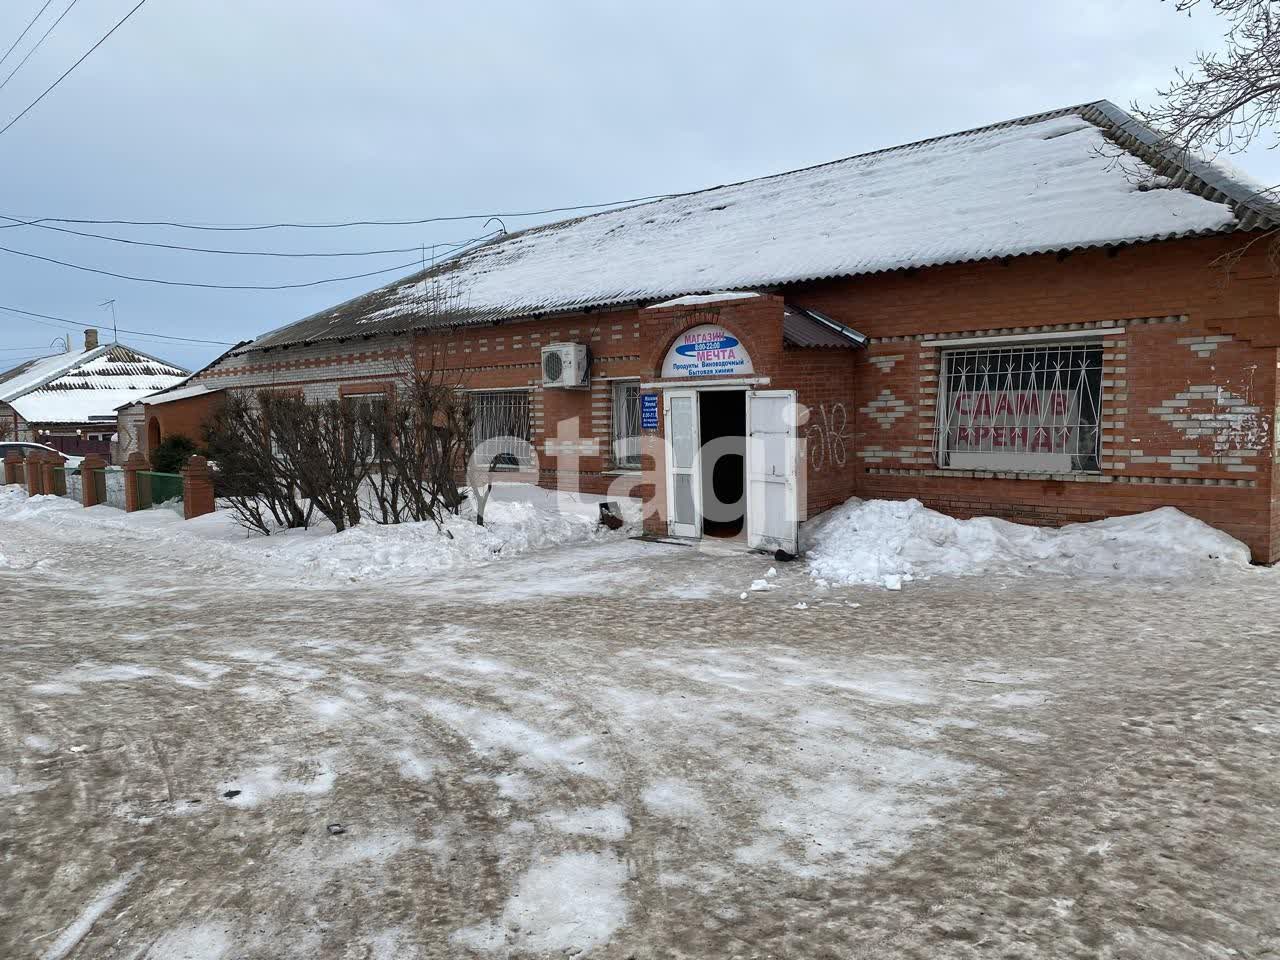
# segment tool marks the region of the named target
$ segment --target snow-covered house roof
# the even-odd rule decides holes
[[[1108,101],[1097,101],[771,176],[626,207],[509,234],[397,282],[264,335],[239,351],[472,323],[604,306],[944,264],[1269,227],[1280,224],[1280,210],[1264,190],[1230,168],[1176,155],[1162,147],[1156,134]]]
[[[115,420],[115,409],[181,381],[189,374],[186,370],[122,344],[107,344],[79,353],[68,353],[31,361],[0,375],[0,402],[8,403],[26,422],[41,424],[67,424]]]

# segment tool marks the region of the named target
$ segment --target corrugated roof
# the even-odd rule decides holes
[[[0,399],[9,403],[23,419],[33,423],[79,423],[110,416],[116,408],[181,381],[188,375],[186,370],[125,345],[107,344],[76,354],[63,354],[31,366],[0,382]]]
[[[864,335],[818,312],[786,304],[783,310],[783,342],[796,347],[809,348],[829,348],[850,349],[864,345],[867,339]]]
[[[536,227],[489,242],[425,271],[264,335],[242,351],[427,328],[484,323],[525,316],[899,269],[1259,228],[1280,225],[1280,209],[1254,183],[1226,168],[1163,151],[1157,135],[1108,101],[1096,101],[781,174]]]
[[[31,360],[0,374],[0,402],[7,402],[54,379],[72,368],[84,359],[85,354],[67,352],[52,356]],[[106,348],[98,348],[99,353]]]

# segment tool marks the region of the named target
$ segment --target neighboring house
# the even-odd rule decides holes
[[[116,430],[111,446],[112,463],[123,464],[132,453],[139,452],[145,453],[147,449],[145,441],[145,405],[140,399],[120,406],[116,411]]]
[[[235,348],[145,413],[158,441],[165,419],[197,421],[224,389],[288,389],[312,398],[378,395],[408,366],[433,366],[474,393],[481,438],[500,432],[532,441],[543,484],[641,496],[649,531],[687,536],[742,534],[755,546],[795,546],[796,523],[849,497],[916,498],[945,512],[1057,525],[1174,505],[1245,540],[1262,562],[1280,558],[1280,493],[1274,485],[1280,286],[1263,236],[1280,226],[1280,211],[1266,191],[1229,169],[1164,153],[1154,134],[1109,102],[1101,100],[782,174],[523,230]],[[693,454],[703,442],[719,439],[732,455],[712,471]],[[735,516],[712,516],[710,494],[729,499],[746,492]],[[583,361],[584,380],[566,386],[555,368],[576,372]],[[1223,255],[1235,257],[1229,283]]]
[[[71,352],[30,361],[0,375],[0,418],[15,439],[39,442],[70,454],[110,454],[113,435],[117,432],[117,408],[185,379],[189,372],[122,343],[99,345],[96,329],[85,330],[85,350],[76,354]]]

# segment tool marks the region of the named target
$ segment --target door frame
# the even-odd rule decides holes
[[[799,439],[799,423],[793,423],[785,439],[784,462],[785,474],[764,473],[755,462],[754,452],[758,452],[752,418],[752,398],[776,398],[788,400],[794,412],[798,401],[798,392],[793,389],[776,389],[771,390],[749,390],[746,396],[746,427],[745,488],[746,512],[744,525],[748,549],[781,549],[794,555],[798,552],[798,531],[800,520],[800,477],[804,466]],[[764,505],[763,494],[769,485],[782,485],[786,491],[787,507],[792,516],[789,536],[781,537],[764,534]]]
[[[697,388],[683,386],[663,390],[664,437],[666,442],[665,474],[668,535],[692,539],[700,539],[702,535],[700,406]],[[673,441],[673,420],[671,414],[672,401],[678,399],[690,399],[694,449],[691,463],[684,467],[677,467],[675,461],[675,445]],[[694,514],[692,523],[683,523],[676,521],[676,474],[688,475]]]
[[[692,468],[680,468],[680,472],[693,472],[693,489],[696,524],[676,524],[672,519],[675,515],[674,499],[675,493],[673,456],[668,457],[664,472],[666,487],[667,523],[668,535],[688,539],[703,539],[702,443],[700,417],[701,413],[701,402],[698,395],[703,392],[738,392],[743,394],[744,411],[746,418],[746,431],[743,470],[744,493],[743,535],[749,543],[751,535],[749,512],[750,454],[750,395],[760,392],[754,388],[770,381],[766,376],[753,378],[710,380],[703,382],[641,384],[642,389],[647,386],[662,388],[663,395],[664,434],[669,455],[674,452],[670,442],[670,399],[672,395],[690,394],[694,397],[693,411],[697,448]],[[678,532],[675,527],[685,528],[693,532]],[[794,396],[796,391],[782,391]]]

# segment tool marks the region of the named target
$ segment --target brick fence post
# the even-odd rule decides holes
[[[53,496],[57,491],[54,471],[63,461],[58,454],[50,452],[43,457],[41,476],[41,483],[42,493]]]
[[[215,508],[214,494],[212,478],[206,458],[195,455],[189,458],[186,466],[182,468],[184,519],[190,519],[213,512]]]
[[[14,451],[6,454],[4,461],[4,484],[16,484],[23,481],[19,481],[19,474],[24,472],[24,462],[21,454]]]
[[[84,457],[81,464],[81,479],[82,501],[83,506],[90,507],[99,504],[95,471],[106,469],[106,460],[97,454],[89,454]]]
[[[136,451],[129,455],[123,467],[126,511],[130,512],[137,511],[140,507],[138,471],[150,471],[150,466],[145,455]]]
[[[36,451],[28,454],[24,470],[26,484],[29,495],[34,496],[42,493],[42,469],[43,453]]]

